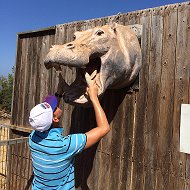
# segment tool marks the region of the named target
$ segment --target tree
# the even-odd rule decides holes
[[[13,90],[13,81],[14,67],[12,70],[12,73],[7,76],[8,77],[2,76],[0,78],[0,108],[5,110],[6,111],[10,113],[11,111],[12,96]]]

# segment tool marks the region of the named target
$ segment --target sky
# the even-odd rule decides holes
[[[16,54],[16,45],[17,33],[22,32],[33,30],[36,30],[70,22],[77,21],[86,20],[108,16],[115,15],[120,12],[125,13],[143,9],[156,7],[164,5],[172,4],[176,3],[185,2],[185,0],[94,0],[33,0],[29,1],[25,0],[0,0],[0,63],[0,76],[6,76],[10,73],[12,73],[12,69],[15,64]]]

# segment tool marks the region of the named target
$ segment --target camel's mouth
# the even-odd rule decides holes
[[[63,93],[61,94],[65,102],[71,104],[83,104],[83,105],[89,102],[89,97],[87,91],[86,92],[87,87],[87,83],[85,79],[85,74],[88,73],[91,77],[91,79],[95,79],[96,83],[98,87],[98,96],[100,96],[101,95],[103,91],[102,88],[103,86],[100,80],[101,72],[100,74],[101,68],[101,59],[102,58],[98,57],[91,56],[89,59],[89,63],[84,66],[81,68],[76,68],[76,78],[72,84],[67,84],[60,73],[59,79],[60,79],[59,83],[61,83],[61,89],[62,90],[58,89]],[[57,63],[50,63],[46,64],[46,66],[47,69],[54,67],[57,71],[61,71],[61,65]],[[63,64],[63,66],[68,66],[68,64]]]

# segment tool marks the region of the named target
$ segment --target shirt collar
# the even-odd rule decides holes
[[[61,127],[59,128],[51,128],[49,132],[51,132],[62,133],[64,129]]]
[[[50,128],[48,131],[44,132],[37,131],[33,130],[33,132],[34,132],[43,138],[45,138],[49,135],[53,133],[63,134],[61,133],[65,130],[61,127],[59,128]]]

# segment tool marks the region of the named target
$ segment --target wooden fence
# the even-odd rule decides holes
[[[76,187],[81,186],[83,190],[125,190],[186,190],[190,189],[190,156],[179,152],[180,109],[181,103],[190,103],[190,2],[184,2],[184,3],[171,5],[128,13],[117,16],[113,16],[102,18],[65,24],[37,31],[18,33],[16,67],[12,116],[12,124],[21,127],[29,128],[28,119],[30,109],[42,100],[44,96],[50,93],[54,94],[57,90],[57,86],[59,81],[58,75],[53,69],[48,71],[44,68],[43,60],[49,49],[52,44],[62,44],[73,40],[73,33],[77,30],[85,30],[99,25],[103,25],[111,22],[113,18],[116,18],[117,22],[124,25],[137,24],[143,25],[143,32],[141,40],[142,54],[142,61],[143,65],[140,73],[139,86],[139,91],[129,92],[125,89],[113,91],[107,91],[102,101],[103,107],[108,117],[112,130],[98,145],[84,152],[77,158],[76,165]],[[95,126],[95,120],[92,108],[73,107],[60,100],[60,104],[63,109],[63,115],[62,124],[65,130],[65,134],[76,132],[83,132],[87,131]],[[75,69],[70,70],[66,67],[61,71],[66,81],[70,84],[75,78]]]

